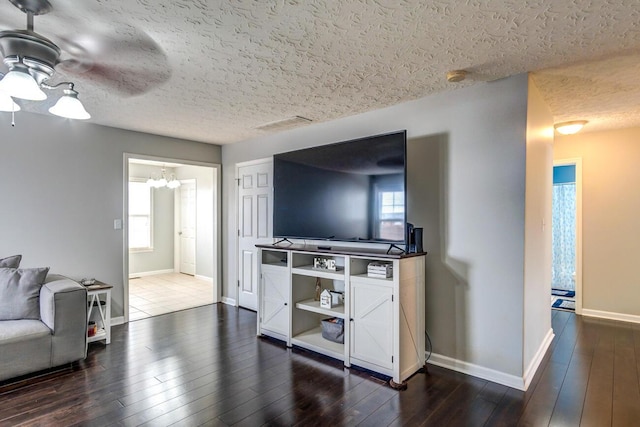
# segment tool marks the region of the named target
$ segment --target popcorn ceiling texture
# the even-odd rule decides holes
[[[393,0],[226,1],[184,0],[56,0],[53,13],[35,18],[36,31],[76,52],[92,52],[71,57],[92,57],[91,70],[81,73],[60,69],[54,80],[73,79],[84,103],[98,124],[213,143],[229,143],[263,135],[257,126],[298,115],[321,122],[373,110],[440,92],[530,71],[558,121],[583,118],[593,121],[593,128],[640,126],[638,103],[640,35],[640,11],[637,0],[570,1],[480,0],[455,1]],[[0,29],[23,29],[27,18],[7,1],[0,2]],[[449,84],[444,76],[450,69],[465,69],[471,73],[463,83]],[[46,111],[47,105],[21,103],[28,111]]]

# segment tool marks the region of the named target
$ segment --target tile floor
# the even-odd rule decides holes
[[[129,320],[132,321],[213,303],[213,285],[209,282],[189,275],[177,273],[164,274],[142,277],[129,280]]]

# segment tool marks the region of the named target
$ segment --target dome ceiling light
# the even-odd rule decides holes
[[[574,134],[580,131],[588,122],[587,120],[575,120],[573,121],[561,122],[554,125],[554,129],[559,133],[565,135],[569,135]]]

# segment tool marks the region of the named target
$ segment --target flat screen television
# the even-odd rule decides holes
[[[406,130],[392,133],[379,135],[278,154],[274,155],[274,236],[278,238],[384,243],[398,245],[406,243]]]

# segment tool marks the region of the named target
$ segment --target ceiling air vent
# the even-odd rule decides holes
[[[264,124],[256,127],[255,129],[265,131],[277,131],[289,129],[300,126],[308,124],[312,122],[312,120],[304,117],[298,116],[294,116],[288,118]]]

